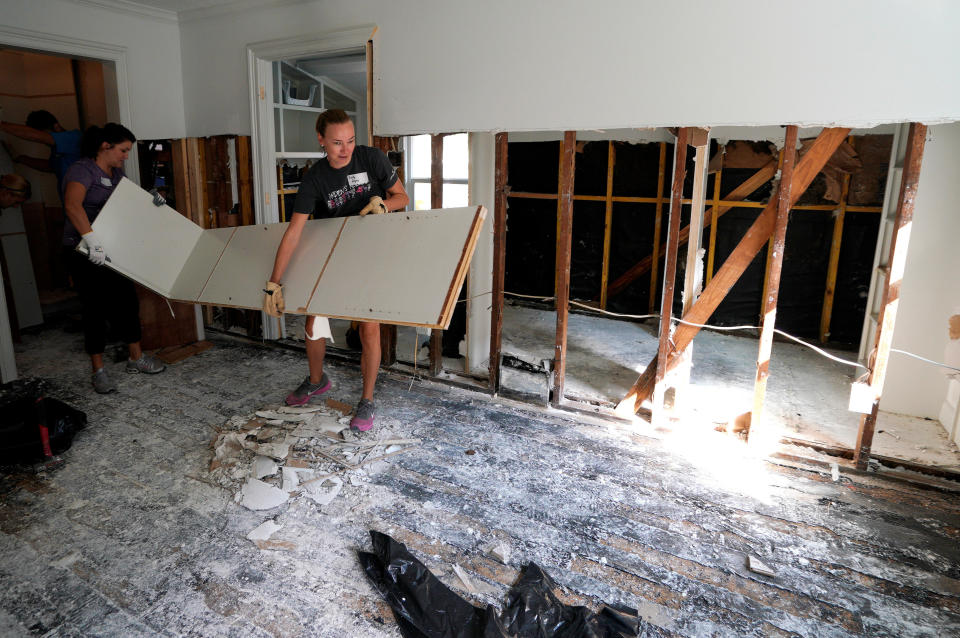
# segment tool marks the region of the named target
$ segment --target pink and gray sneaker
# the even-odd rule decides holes
[[[373,426],[375,413],[375,404],[370,400],[362,398],[358,404],[354,416],[351,421],[350,426],[351,429],[363,432],[370,430]]]
[[[318,397],[328,391],[332,384],[324,372],[319,382],[315,384],[311,383],[309,376],[291,393],[285,399],[286,404],[292,406],[301,406],[310,402],[313,398]]]

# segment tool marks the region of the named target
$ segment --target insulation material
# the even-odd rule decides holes
[[[848,142],[843,142],[824,167],[820,173],[826,181],[826,192],[822,195],[823,199],[833,202],[840,202],[842,195],[842,180],[844,175],[848,175],[860,169],[863,165],[857,154]],[[815,138],[801,140],[798,161],[814,143]]]
[[[284,295],[287,312],[438,328],[448,327],[457,295],[465,276],[486,211],[484,206],[308,221],[284,277]],[[93,225],[110,256],[109,267],[171,300],[260,310],[263,297],[262,288],[273,267],[276,252],[287,223],[204,230],[167,206],[155,207],[150,194],[124,178],[109,199]]]

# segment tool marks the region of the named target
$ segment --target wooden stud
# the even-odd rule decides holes
[[[493,259],[492,297],[489,372],[489,389],[492,395],[500,392],[500,369],[502,338],[505,274],[507,187],[508,167],[508,133],[498,133],[495,137],[495,194],[493,228],[494,238]]]
[[[663,383],[667,370],[666,364],[671,340],[671,324],[678,256],[680,221],[682,205],[682,194],[686,171],[686,162],[688,131],[686,127],[681,127],[678,132],[674,150],[674,173],[672,183],[667,235],[667,247],[664,255],[665,261],[659,328],[658,363],[656,370],[654,384],[655,401],[653,409],[655,417],[662,409],[662,401]]]
[[[648,309],[648,313],[654,313],[656,300],[657,280],[660,249],[660,241],[662,222],[662,208],[665,173],[666,151],[666,143],[662,142],[659,145],[659,156],[655,224],[653,238],[653,244],[648,266],[651,276]],[[614,287],[624,279],[625,275],[621,275],[614,283]],[[608,289],[608,294],[615,294]],[[623,289],[628,284],[623,284]],[[629,282],[633,281],[632,277]]]
[[[689,146],[695,147],[701,147],[708,144],[710,128],[700,127],[688,127],[688,133],[687,142]]]
[[[927,127],[919,123],[911,123],[908,134],[900,189],[888,261],[888,271],[879,316],[874,348],[869,361],[870,371],[869,382],[874,398],[871,412],[861,417],[854,454],[854,461],[858,469],[866,469],[869,460],[879,407],[893,336],[899,302],[900,292],[906,259],[922,161]]]
[[[776,218],[769,252],[768,269],[765,281],[764,307],[755,380],[753,408],[748,441],[754,442],[758,440],[757,431],[763,429],[763,412],[765,396],[774,331],[785,244],[785,238],[792,196],[793,178],[798,132],[798,126],[787,126],[784,147],[781,154],[782,162],[780,185],[778,189]]]
[[[825,344],[829,340],[832,311],[834,299],[845,216],[851,175],[848,173],[843,176],[841,200],[835,210],[834,226],[831,244],[826,283],[820,323],[820,342]],[[853,145],[852,137],[849,141]]]
[[[556,305],[556,339],[554,365],[554,382],[551,403],[557,407],[563,402],[567,341],[567,328],[569,308],[569,291],[572,239],[573,203],[576,139],[576,131],[565,131],[561,152],[561,161],[559,177],[560,187],[560,197],[558,201],[558,235],[556,261],[557,298]]]
[[[701,134],[705,129],[695,129],[698,141],[703,143],[694,145],[688,139],[688,144],[696,149],[695,156],[695,170],[688,231],[687,252],[684,277],[683,302],[683,314],[687,311],[698,295],[702,285],[702,281],[697,281],[698,266],[702,266],[702,259],[698,254],[702,244],[703,223],[708,155],[708,139]],[[679,232],[678,234],[678,250],[679,248]],[[692,130],[687,132],[692,135]]]
[[[442,208],[443,196],[443,135],[431,135],[431,209],[437,209]],[[443,331],[439,329],[433,329],[431,333],[429,371],[432,376],[438,376],[442,369],[442,343]]]
[[[253,170],[251,150],[251,136],[237,136],[236,141],[237,175],[240,210],[240,225],[251,225],[255,222],[254,211],[252,174]]]
[[[605,220],[601,281],[600,304],[600,309],[606,309],[607,297],[607,289],[611,248],[613,197],[613,182],[615,162],[615,147],[613,141],[608,141],[608,159],[607,174]]]
[[[760,169],[728,195],[725,201],[721,201],[721,206],[718,211],[714,208],[709,211],[706,218],[712,221],[734,207],[754,207],[752,202],[739,202],[738,199],[747,196],[769,181],[775,175],[777,164],[775,160],[772,161]],[[648,271],[655,274],[658,253],[655,248],[653,254],[643,259],[626,271],[608,286],[608,295],[612,296],[621,292],[642,274]],[[689,227],[680,230],[680,244],[686,243],[689,236]],[[765,204],[756,203],[756,207],[767,207]],[[659,248],[661,252],[665,249],[666,245],[662,244]],[[715,216],[713,211],[717,211]]]
[[[777,201],[772,199],[748,230],[745,235],[684,318],[684,320],[693,324],[705,324],[723,299],[759,252],[773,231]],[[849,128],[825,128],[808,151],[795,166],[790,206],[799,198],[849,133]],[[619,411],[630,409],[636,411],[653,390],[660,357],[659,352],[617,407]],[[680,324],[673,336],[673,342],[666,365],[668,369],[676,364],[677,354],[683,351],[700,329],[696,325]]]
[[[714,178],[714,183],[713,204],[709,212],[709,220],[707,223],[710,227],[710,233],[708,253],[707,257],[706,282],[708,284],[712,278],[714,270],[718,221],[720,205],[720,198],[722,174],[722,167],[716,171]],[[722,146],[719,152],[723,152]]]

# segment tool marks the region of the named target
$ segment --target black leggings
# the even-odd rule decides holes
[[[64,252],[67,265],[80,299],[86,352],[91,355],[101,354],[105,351],[108,321],[124,342],[129,344],[141,341],[141,329],[139,311],[139,300],[133,283],[106,266],[98,266],[71,248],[66,248]]]

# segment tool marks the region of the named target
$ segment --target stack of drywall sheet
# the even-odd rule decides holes
[[[486,209],[481,206],[308,221],[284,277],[284,294],[287,312],[438,328],[446,328],[467,270]],[[270,275],[278,245],[286,229],[287,223],[204,230],[167,206],[155,207],[150,194],[125,178],[113,193],[93,225],[116,271],[173,300],[259,310],[262,303],[264,284]]]

